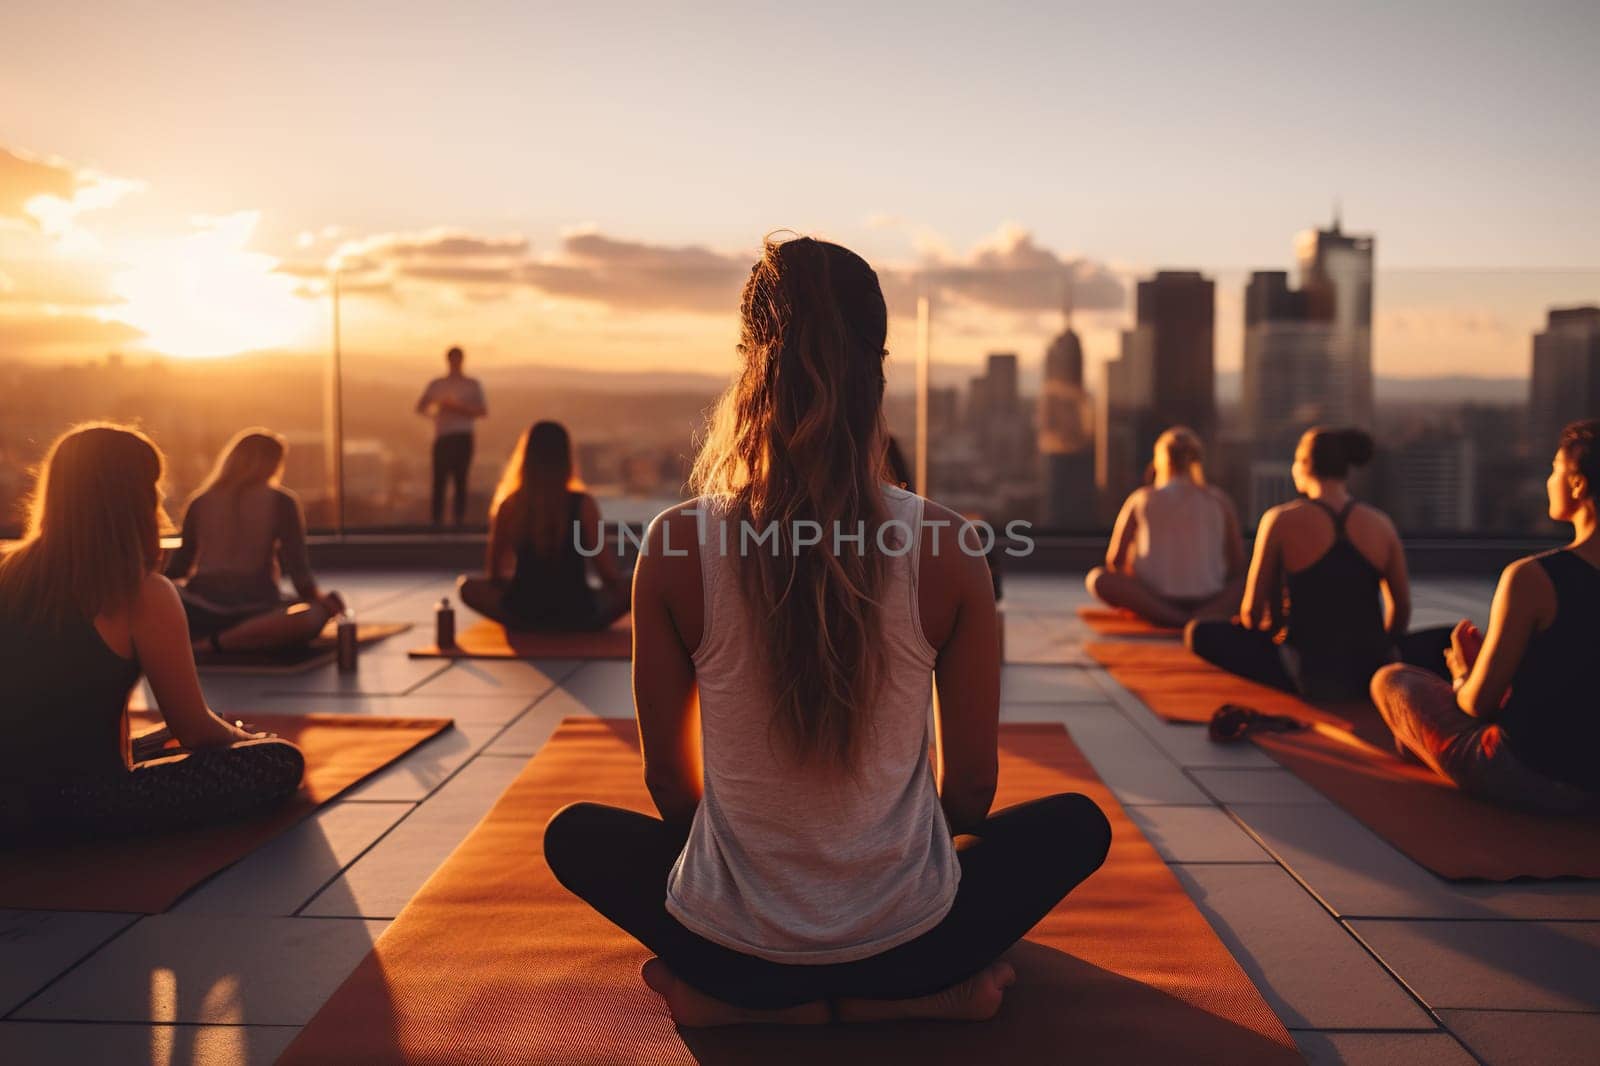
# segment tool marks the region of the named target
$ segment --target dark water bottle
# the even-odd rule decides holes
[[[455,615],[449,599],[446,597],[441,599],[436,611],[436,647],[440,649],[452,648],[456,645]]]
[[[347,610],[339,616],[336,628],[336,661],[338,671],[342,673],[354,672],[357,668],[358,654],[357,626],[353,613]]]

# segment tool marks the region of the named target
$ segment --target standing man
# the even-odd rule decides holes
[[[430,381],[416,407],[417,414],[431,415],[435,424],[431,510],[432,525],[442,526],[445,488],[447,480],[454,484],[453,512],[454,526],[459,529],[464,521],[470,468],[474,447],[473,422],[487,414],[485,396],[479,380],[463,375],[464,352],[457,346],[447,352],[448,374]]]

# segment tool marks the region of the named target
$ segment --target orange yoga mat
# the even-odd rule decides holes
[[[336,625],[331,621],[321,634],[309,644],[297,648],[273,651],[197,653],[196,660],[198,668],[212,673],[267,674],[290,674],[303,672],[334,661],[336,657]],[[357,626],[357,647],[363,647],[411,629],[412,623],[362,623]]]
[[[1065,790],[1083,791],[1103,806],[1114,827],[1109,862],[1040,923],[1009,956],[1020,974],[997,1019],[981,1024],[903,1023],[805,1028],[750,1027],[680,1032],[638,975],[648,952],[557,884],[540,854],[541,829],[552,812],[583,798],[649,811],[632,721],[569,719],[390,927],[372,951],[288,1048],[280,1064],[549,1062],[606,1063],[1032,1062],[1285,1064],[1301,1060],[1290,1037],[1189,898],[1059,725],[1002,725],[999,806]]]
[[[250,821],[178,833],[88,841],[69,845],[29,846],[4,851],[0,861],[0,908],[156,913],[166,910],[192,889],[300,821],[317,808],[449,727],[452,720],[440,718],[387,718],[324,714],[302,715],[245,715],[247,725],[277,734],[299,745],[306,756],[306,773],[299,793],[274,813]]]
[[[456,646],[443,649],[434,644],[410,650],[409,655],[414,658],[568,659],[630,659],[632,652],[631,613],[619,619],[607,629],[589,632],[545,632],[511,631],[497,623],[486,620],[477,622],[458,635]]]
[[[1181,629],[1157,625],[1129,611],[1098,607],[1079,607],[1077,613],[1079,618],[1087,624],[1099,635],[1110,637],[1179,637]]]
[[[1312,732],[1254,737],[1269,755],[1411,859],[1441,877],[1456,880],[1506,881],[1517,878],[1600,878],[1600,816],[1558,817],[1520,812],[1475,799],[1421,765],[1398,758],[1390,742],[1376,747],[1335,728],[1320,728]]]

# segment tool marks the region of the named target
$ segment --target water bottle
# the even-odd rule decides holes
[[[455,615],[448,596],[440,600],[436,612],[436,635],[435,646],[440,649],[447,649],[452,648],[456,645]]]
[[[349,673],[356,671],[358,654],[357,626],[353,613],[347,610],[339,616],[336,628],[336,659],[338,672]]]

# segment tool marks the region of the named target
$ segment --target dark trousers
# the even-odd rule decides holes
[[[434,526],[442,525],[446,484],[453,484],[453,519],[457,527],[463,523],[467,501],[468,479],[474,448],[474,436],[469,433],[456,433],[437,437],[432,448],[433,470],[431,504],[431,519]]]
[[[823,965],[781,964],[739,952],[692,933],[665,910],[667,877],[686,841],[683,832],[638,812],[589,803],[575,803],[556,813],[545,830],[545,858],[561,883],[663,960],[678,978],[720,1001],[748,1009],[777,1009],[821,1000],[910,998],[931,994],[961,982],[995,961],[1105,861],[1111,838],[1109,823],[1094,802],[1079,794],[1058,794],[1010,807],[991,815],[976,833],[956,839],[962,875],[953,907],[937,926],[913,940],[866,959]]]
[[[0,813],[0,838],[50,839],[116,836],[185,830],[256,817],[277,808],[297,792],[304,772],[304,756],[296,746],[283,740],[270,738],[238,742],[232,746],[191,751],[157,751],[136,742],[135,759],[145,758],[125,773],[26,788],[24,802]]]
[[[1268,631],[1250,629],[1229,621],[1217,620],[1196,620],[1185,629],[1185,643],[1194,654],[1220,668],[1250,680],[1292,693],[1299,692],[1299,687],[1286,668],[1279,646]],[[1445,678],[1449,676],[1443,660],[1444,651],[1450,646],[1450,627],[1432,627],[1412,632],[1401,639],[1396,649],[1399,661],[1422,668]],[[1343,690],[1301,694],[1339,698],[1361,698],[1367,694],[1371,676],[1385,663],[1376,661],[1367,666],[1352,668]]]

